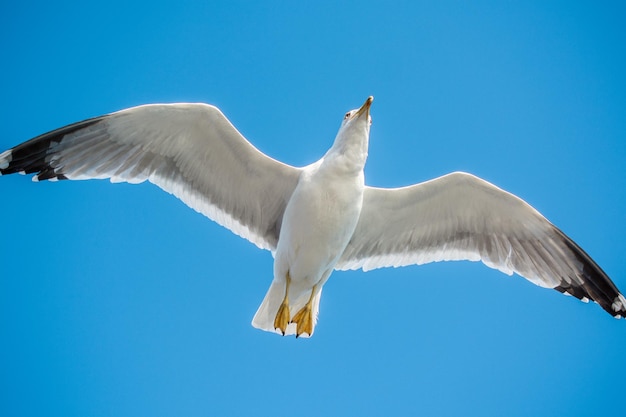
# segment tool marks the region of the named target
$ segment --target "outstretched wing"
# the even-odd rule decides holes
[[[23,173],[36,173],[32,180],[93,179],[109,179],[113,182],[139,183],[147,180],[174,195],[199,212],[264,249],[275,250],[285,207],[297,183],[301,170],[279,162],[263,154],[248,142],[216,107],[204,104],[159,104],[136,107],[76,123],[42,135],[0,154],[0,174]]]
[[[542,287],[552,288],[585,301],[591,299],[612,315],[618,317],[626,317],[626,300],[606,274],[580,247],[523,200],[473,175],[457,172],[429,181],[404,188],[388,189],[366,187],[362,212],[354,235],[337,265],[337,269],[369,269],[452,260],[480,260],[488,266],[510,275],[514,272]]]

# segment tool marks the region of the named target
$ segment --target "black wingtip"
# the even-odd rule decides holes
[[[60,143],[63,137],[74,132],[92,125],[102,120],[104,116],[92,118],[63,127],[36,137],[0,154],[0,175],[6,175],[16,173],[37,174],[37,180],[56,179],[62,180],[67,179],[63,174],[55,173],[54,168],[49,165],[49,159],[47,158],[55,144]]]
[[[579,246],[570,238],[557,228],[555,228],[556,232],[561,236],[564,243],[571,251],[581,265],[581,277],[584,281],[580,284],[576,283],[563,283],[562,285],[555,287],[556,290],[573,296],[581,300],[589,299],[595,302],[615,318],[626,318],[626,300],[614,283],[596,262]]]

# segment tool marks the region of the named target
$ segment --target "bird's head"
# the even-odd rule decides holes
[[[361,134],[364,129],[369,135],[369,129],[372,122],[370,114],[370,108],[373,101],[373,96],[369,96],[360,108],[348,111],[344,116],[339,132],[346,131],[355,130],[357,134]]]
[[[369,96],[360,108],[349,111],[345,114],[334,143],[327,156],[331,154],[344,156],[351,160],[362,169],[367,157],[370,127],[372,120],[370,114],[370,108],[373,101],[373,97]]]

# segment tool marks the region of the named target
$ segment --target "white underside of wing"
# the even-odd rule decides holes
[[[173,105],[148,105],[129,109],[106,116],[96,123],[63,136],[61,140],[50,144],[48,162],[55,172],[69,179],[108,179],[112,182],[140,183],[147,180],[179,198],[187,205],[263,249],[275,251],[282,212],[298,180],[300,169],[286,165],[263,154],[244,139],[216,107],[202,104],[177,104]]]
[[[466,173],[455,173],[414,186],[396,189],[367,188],[362,215],[353,238],[338,264],[337,269],[360,269],[369,270],[384,267],[395,267],[434,262],[460,260],[480,261],[511,276],[514,272],[543,287],[556,287],[564,277],[576,281],[580,264],[562,241],[561,235],[541,214],[520,199],[484,181]]]

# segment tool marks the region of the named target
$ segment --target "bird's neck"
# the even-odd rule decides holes
[[[346,132],[340,132],[337,136],[333,145],[329,150],[324,157],[324,165],[331,164],[340,170],[347,173],[352,172],[357,173],[362,172],[365,165],[368,153],[368,146],[369,136],[366,132],[359,134],[346,134]]]

